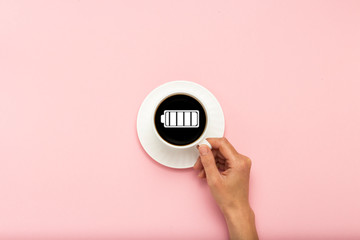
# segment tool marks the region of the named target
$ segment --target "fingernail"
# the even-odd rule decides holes
[[[204,156],[208,154],[208,147],[206,146],[199,146],[199,151],[201,156]]]

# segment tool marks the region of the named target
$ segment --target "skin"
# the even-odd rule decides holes
[[[250,158],[238,153],[226,138],[208,138],[207,140],[212,146],[212,150],[206,145],[200,145],[198,148],[200,156],[194,166],[194,169],[199,171],[198,176],[206,180],[212,195],[223,214],[227,223],[230,239],[258,239],[255,222],[255,216],[249,202],[249,181],[251,165]]]

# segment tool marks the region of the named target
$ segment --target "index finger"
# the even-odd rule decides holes
[[[211,145],[214,149],[219,149],[220,153],[227,159],[231,159],[234,157],[238,154],[234,147],[233,147],[227,139],[223,137],[224,138],[208,138],[206,139]]]

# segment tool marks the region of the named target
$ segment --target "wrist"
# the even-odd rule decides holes
[[[255,215],[252,209],[249,204],[244,204],[240,205],[234,205],[233,207],[229,207],[222,209],[228,228],[230,236],[230,239],[258,239],[256,230],[255,219]]]
[[[225,218],[227,221],[231,221],[235,220],[238,222],[239,222],[243,221],[248,222],[248,219],[254,217],[254,213],[252,209],[249,204],[239,204],[237,205],[225,207],[222,209],[221,209],[223,213]]]
[[[232,215],[246,214],[251,212],[252,210],[250,206],[249,202],[246,202],[234,201],[229,204],[220,206],[220,208],[226,218],[228,217],[232,217]]]

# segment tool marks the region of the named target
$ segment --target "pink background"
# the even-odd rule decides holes
[[[262,239],[360,239],[360,187],[360,1],[354,1],[208,1],[80,1],[0,1],[0,239],[92,238],[107,239],[224,239],[228,237],[225,222],[214,202],[204,181],[199,180],[192,169],[176,170],[163,167],[148,157],[140,145],[136,133],[137,112],[145,96],[158,85],[175,80],[190,80],[205,86],[217,97],[223,108],[226,121],[226,136],[240,152],[252,158],[251,203],[255,211],[259,234]]]

